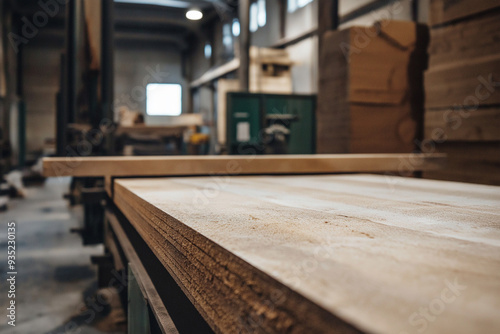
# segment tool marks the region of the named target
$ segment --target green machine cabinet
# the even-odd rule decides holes
[[[298,154],[315,154],[315,118],[316,96],[312,95],[257,94],[251,93],[233,92],[227,94],[227,137],[228,153],[233,154],[260,154],[275,153]],[[270,139],[277,130],[283,139],[279,151],[273,146]]]

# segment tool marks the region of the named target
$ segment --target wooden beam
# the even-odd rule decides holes
[[[134,179],[116,179],[114,201],[216,333],[264,332],[269,333],[351,333],[360,331],[372,333],[413,333],[425,323],[426,333],[492,333],[500,330],[500,188],[496,187],[376,175],[324,175],[316,176],[247,176],[224,179],[214,177]],[[432,316],[432,321],[425,320],[426,313]]]
[[[101,3],[102,32],[101,41],[101,85],[100,89],[101,97],[101,122],[106,120],[108,124],[113,122],[114,116],[114,35],[114,0],[103,0]],[[110,133],[105,135],[104,142],[105,151],[109,154],[113,154],[114,149],[113,140]]]
[[[425,112],[425,138],[444,141],[458,141],[462,142],[477,141],[500,141],[500,107],[496,106],[486,107],[471,111],[464,109],[458,109],[430,110]],[[434,138],[438,134],[439,138]]]
[[[331,30],[336,30],[338,27],[338,0],[318,0],[318,34],[320,41],[322,36],[326,31]]]
[[[306,174],[329,173],[374,172],[397,172],[404,173],[416,171],[431,170],[440,168],[444,165],[446,156],[442,154],[327,154],[323,155],[276,155],[210,156],[176,156],[104,157],[48,158],[43,158],[43,172],[45,177],[74,176],[84,177],[117,176],[162,176],[205,175],[219,174],[226,175],[271,174]]]
[[[399,0],[373,0],[367,2],[364,4],[342,15],[339,19],[338,24],[343,24],[358,18],[362,16],[367,15],[379,9],[390,5]]]

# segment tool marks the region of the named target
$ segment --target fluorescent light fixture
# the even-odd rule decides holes
[[[267,20],[266,7],[266,1],[264,0],[258,0],[258,12],[257,16],[258,26],[261,27],[265,26]]]
[[[151,5],[164,6],[176,8],[189,8],[190,6],[189,2],[178,0],[114,0],[114,2],[119,3],[127,3],[145,5]]]
[[[186,12],[186,18],[190,20],[199,20],[203,17],[203,13],[200,10],[196,9],[191,9]]]

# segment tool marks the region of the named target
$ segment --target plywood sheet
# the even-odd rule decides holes
[[[272,176],[216,178],[115,179],[115,202],[217,333],[250,332],[284,332],[303,333],[336,332],[411,333],[421,331],[428,333],[494,333],[500,330],[500,188],[449,182],[366,175],[324,176]]]
[[[431,0],[430,7],[430,25],[433,26],[451,22],[455,20],[462,20],[471,16],[491,10],[500,7],[500,3],[495,0]]]
[[[444,110],[428,111],[425,114],[425,137],[430,139],[452,141],[500,141],[500,107],[492,107],[490,108],[482,108],[475,110],[470,110],[464,109],[458,110],[448,109]],[[438,133],[440,138],[434,138]]]
[[[327,154],[323,155],[259,155],[217,156],[168,156],[112,157],[71,157],[43,158],[43,172],[45,177],[74,176],[161,176],[184,175],[214,175],[283,174],[329,173],[356,172],[400,172],[441,168],[445,162],[445,155],[417,154]]]

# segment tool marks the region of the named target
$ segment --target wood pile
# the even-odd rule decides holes
[[[431,24],[429,51],[429,68],[425,74],[425,140],[424,151],[428,153],[438,151],[450,154],[448,168],[441,171],[425,173],[425,177],[500,185],[500,42],[500,1],[480,1],[464,0],[451,2],[442,0],[434,0],[431,4],[430,20]]]
[[[416,147],[415,139],[421,136],[421,129],[423,113],[423,72],[427,65],[426,51],[428,39],[428,27],[411,22],[393,21],[382,21],[371,27],[353,27],[339,31],[327,31],[323,37],[319,68],[319,83],[317,118],[317,153],[371,153],[412,152]]]
[[[293,93],[291,70],[293,63],[289,57],[287,50],[281,49],[260,48],[258,47],[252,46],[249,51],[250,55],[249,74],[249,91],[256,93],[266,93],[289,94]]]

